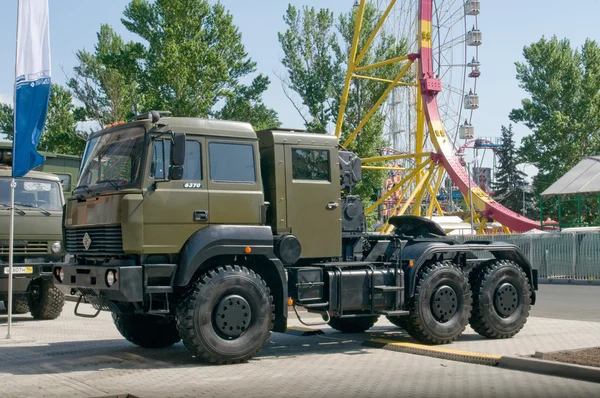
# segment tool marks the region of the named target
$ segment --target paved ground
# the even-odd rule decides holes
[[[400,395],[419,397],[487,397],[524,396],[539,397],[560,396],[581,397],[600,396],[600,385],[567,379],[512,371],[481,365],[475,365],[364,347],[361,343],[366,339],[383,336],[399,341],[412,341],[403,333],[382,319],[369,334],[345,335],[324,327],[325,335],[304,337],[274,334],[260,356],[246,364],[216,367],[199,365],[188,353],[181,343],[166,350],[149,350],[138,348],[124,341],[116,331],[107,312],[95,319],[80,319],[72,315],[74,304],[69,302],[59,320],[39,322],[19,315],[13,329],[13,341],[0,340],[0,397],[98,397],[128,393],[141,397],[185,396],[304,397],[396,397]],[[551,350],[600,345],[600,323],[531,318],[524,329],[516,338],[499,341],[482,339],[470,329],[448,348],[504,354],[528,354],[538,350]],[[0,310],[0,339],[6,334],[6,313]],[[290,325],[300,325],[296,320],[290,320]]]
[[[594,285],[585,286],[573,285],[563,285],[541,284],[538,291],[538,303],[532,308],[532,316],[559,319],[579,320],[600,322],[600,286]]]

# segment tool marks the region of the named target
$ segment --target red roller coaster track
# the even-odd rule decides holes
[[[469,185],[471,189],[474,207],[487,219],[492,219],[499,222],[513,231],[522,232],[540,228],[540,223],[522,216],[508,209],[492,199],[486,193],[479,189],[474,181],[469,182],[469,178],[455,153],[449,138],[445,133],[439,111],[436,96],[441,90],[441,82],[434,76],[431,37],[432,11],[432,0],[420,0],[419,10],[420,20],[420,48],[419,71],[421,75],[421,88],[425,114],[433,143],[437,153],[433,156],[435,161],[442,163],[454,183],[465,197],[469,197]]]

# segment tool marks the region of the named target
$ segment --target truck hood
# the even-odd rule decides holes
[[[15,233],[14,236],[15,240],[62,240],[62,212],[58,211],[49,212],[52,215],[45,215],[34,209],[26,209],[24,216],[15,211],[14,222]],[[10,210],[0,210],[0,240],[9,240],[10,214]]]

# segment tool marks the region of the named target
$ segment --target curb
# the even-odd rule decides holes
[[[500,358],[498,367],[507,369],[516,370],[548,375],[587,381],[596,383],[600,383],[600,368],[572,364],[568,364],[554,361],[522,357],[512,357],[504,356]]]
[[[473,352],[458,350],[444,348],[437,346],[431,346],[405,342],[396,342],[384,339],[372,339],[364,342],[363,345],[376,348],[382,348],[388,350],[448,360],[491,366],[497,366],[501,358],[500,355]]]
[[[450,349],[443,348],[439,346],[433,346],[404,342],[400,342],[384,339],[374,339],[363,342],[364,346],[411,354],[431,357],[441,359],[497,367],[509,370],[522,371],[533,373],[580,380],[589,382],[600,383],[600,368],[564,363],[554,361],[537,359],[526,357],[518,357],[506,356]]]

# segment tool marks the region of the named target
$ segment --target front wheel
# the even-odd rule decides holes
[[[483,263],[473,271],[471,277],[473,288],[473,309],[470,324],[475,331],[484,337],[500,339],[514,336],[522,329],[527,320],[531,306],[531,290],[527,276],[521,268],[515,262],[504,260],[494,260]]]
[[[455,340],[465,329],[469,321],[472,301],[469,283],[465,274],[456,264],[447,261],[425,265],[419,272],[414,296],[409,302],[409,315],[405,329],[412,337],[419,341],[434,344],[444,344]]]
[[[13,296],[12,314],[25,314],[29,312],[29,309],[28,300],[26,296]],[[8,310],[8,301],[4,301],[3,303],[6,309]]]
[[[263,279],[253,271],[236,265],[237,266],[221,266],[202,275],[182,297],[177,312],[177,327],[184,344],[193,355],[205,362],[216,364],[228,364],[246,361],[258,353],[265,345],[270,335],[274,320],[274,304],[270,291]]]
[[[35,279],[30,284],[30,290],[28,302],[31,313],[34,319],[43,320],[50,320],[58,318],[60,315],[64,306],[65,300],[64,295],[50,280],[44,279]]]

